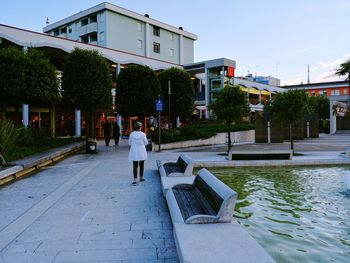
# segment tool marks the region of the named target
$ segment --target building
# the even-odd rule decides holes
[[[242,79],[245,79],[268,85],[276,86],[280,86],[280,79],[270,76],[256,76],[254,77],[251,73]]]
[[[283,88],[288,89],[300,89],[304,90],[310,96],[325,96],[329,97],[330,103],[330,133],[332,134],[338,131],[350,130],[350,118],[344,114],[350,110],[349,104],[350,106],[350,88],[349,81],[335,81],[331,82],[327,82],[313,83],[294,85],[283,86]]]
[[[195,92],[195,105],[200,119],[204,117],[209,118],[209,113],[207,110],[208,105],[214,100],[219,91],[223,89],[225,85],[231,84],[234,85],[239,85],[243,91],[247,92],[250,104],[250,108],[252,112],[262,110],[264,102],[271,99],[275,94],[286,91],[284,89],[276,86],[260,83],[242,78],[235,77],[236,61],[225,58],[210,60],[184,65],[184,69],[190,73],[194,82]]]
[[[76,41],[96,45],[151,58],[182,65],[194,62],[194,41],[198,39],[195,34],[185,31],[180,27],[178,28],[164,23],[151,18],[148,14],[142,15],[105,2],[54,23],[47,25],[42,31],[52,36],[65,38]]]

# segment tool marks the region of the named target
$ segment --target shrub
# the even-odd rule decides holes
[[[0,161],[1,166],[5,165],[6,163],[4,156],[15,144],[20,137],[22,128],[18,127],[11,121],[7,120],[4,120],[0,122]]]

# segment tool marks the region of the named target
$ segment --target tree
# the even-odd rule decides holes
[[[336,74],[340,76],[348,75],[349,86],[350,88],[350,58],[349,60],[339,65],[341,66],[336,70]]]
[[[86,127],[86,147],[88,147],[88,139],[90,136],[90,125],[93,124],[93,114],[97,108],[107,108],[111,106],[112,100],[111,90],[112,86],[111,78],[109,70],[109,66],[107,62],[97,51],[87,50],[76,48],[73,52],[69,54],[64,64],[64,68],[62,82],[63,101],[75,108],[83,110],[85,113]],[[92,129],[92,135],[94,135],[94,129]]]
[[[33,48],[31,48],[26,52],[16,48],[8,48],[0,50],[0,103],[1,107],[0,111],[5,112],[4,109],[6,103],[10,103],[14,105],[19,105],[22,103],[49,103],[54,106],[60,99],[58,88],[57,77],[55,68],[41,52]]]
[[[225,86],[225,88],[220,91],[217,96],[216,100],[212,102],[209,106],[209,110],[212,110],[217,119],[225,122],[227,126],[228,132],[228,153],[231,148],[231,135],[230,137],[232,122],[240,122],[244,116],[246,116],[249,114],[250,110],[247,98],[247,94],[245,92],[241,91],[239,86]]]
[[[319,119],[329,119],[329,98],[325,96],[309,96],[311,97],[307,97],[308,113],[311,114],[318,114]]]
[[[5,119],[5,108],[11,98],[14,98],[21,93],[21,91],[25,89],[26,85],[26,82],[24,73],[26,58],[25,54],[18,48],[5,48],[0,50],[0,113],[0,119]]]
[[[162,91],[162,95],[164,99],[165,105],[165,109],[164,113],[169,114],[169,106],[171,115],[169,121],[175,124],[177,116],[184,118],[190,117],[192,115],[194,108],[194,90],[193,83],[191,79],[190,74],[183,70],[178,68],[172,67],[160,73],[159,76]],[[169,80],[170,82],[170,101],[170,105],[169,102]]]
[[[130,117],[135,116],[142,117],[155,115],[155,102],[157,97],[160,93],[160,86],[158,78],[152,69],[147,66],[137,65],[130,65],[121,71],[117,78],[116,99],[117,112],[123,116]]]
[[[307,96],[305,90],[289,90],[278,94],[274,100],[272,101],[271,105],[267,107],[266,111],[270,113],[272,118],[276,121],[284,123],[289,125],[289,130],[291,146],[291,150],[294,152],[293,138],[292,131],[293,127],[297,121],[304,117],[307,112]]]

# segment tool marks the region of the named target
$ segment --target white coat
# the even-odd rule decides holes
[[[129,152],[129,158],[128,156],[129,161],[142,161],[147,160],[147,154],[145,146],[149,143],[148,142],[146,135],[141,131],[134,131],[130,133],[129,138],[130,151]]]

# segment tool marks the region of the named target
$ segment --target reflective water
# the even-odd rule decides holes
[[[345,194],[343,176],[350,167],[300,168],[290,168],[254,168],[232,169],[210,169],[216,176],[236,191],[238,195],[235,214],[241,218],[236,218],[257,241],[262,245],[277,262],[350,262],[350,196]]]

